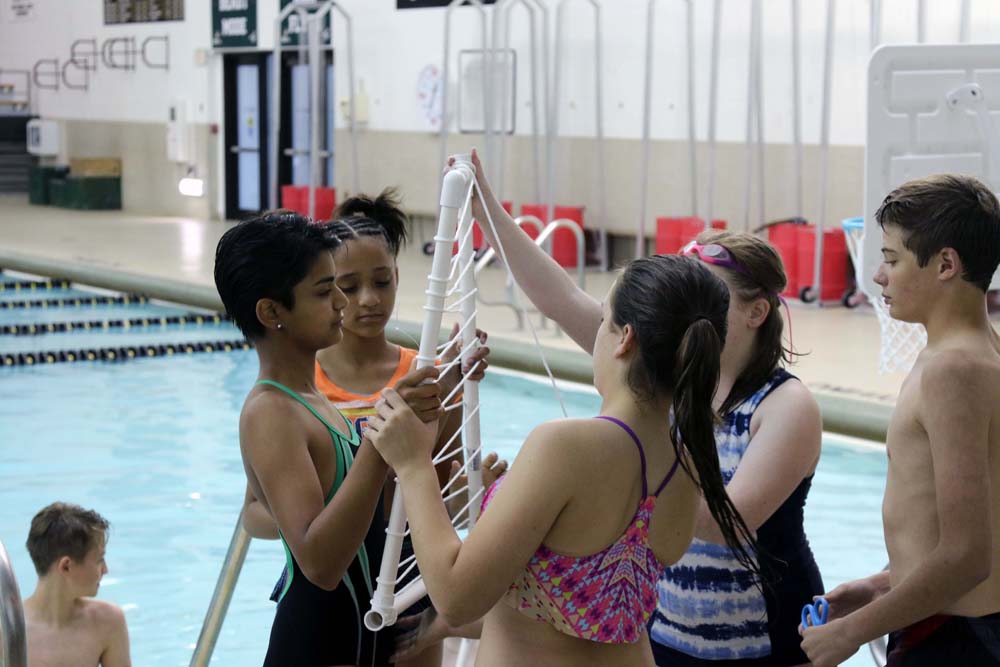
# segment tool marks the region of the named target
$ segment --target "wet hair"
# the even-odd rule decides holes
[[[68,556],[75,562],[79,563],[83,561],[90,550],[105,540],[109,526],[108,521],[95,511],[86,509],[74,504],[55,502],[40,510],[32,519],[26,546],[38,575],[43,577],[57,561],[64,556]]]
[[[263,336],[266,330],[257,318],[256,303],[263,298],[273,299],[289,309],[294,307],[293,289],[308,273],[321,253],[334,251],[340,243],[323,225],[311,224],[308,218],[290,211],[279,210],[266,212],[241,222],[226,232],[219,241],[216,252],[214,276],[217,289],[227,312],[248,339],[252,340]]]
[[[668,393],[672,395],[673,420],[671,438],[674,451],[683,468],[700,487],[711,514],[718,524],[727,544],[741,564],[759,578],[761,569],[754,556],[757,550],[754,538],[726,492],[720,469],[714,431],[717,417],[711,405],[720,376],[720,358],[727,331],[727,320],[730,295],[727,285],[695,258],[676,255],[658,255],[631,261],[618,280],[611,298],[611,317],[616,326],[632,325],[636,336],[639,354],[628,369],[627,382],[639,401]]]
[[[781,304],[778,296],[787,286],[787,278],[781,258],[774,246],[753,234],[724,231],[707,231],[697,236],[697,242],[702,245],[717,244],[727,249],[732,257],[745,269],[746,273],[724,267],[733,294],[743,301],[748,302],[762,298],[766,300],[770,307],[767,317],[758,329],[752,357],[746,367],[742,369],[720,409],[721,414],[727,414],[760,388],[780,365],[791,363],[795,353],[783,343],[784,322],[780,312]]]
[[[947,247],[955,250],[961,260],[963,269],[962,278],[986,292],[1000,261],[1000,208],[996,195],[984,184],[971,176],[946,174],[932,176],[907,182],[889,193],[875,213],[875,218],[883,229],[890,224],[902,229],[904,247],[916,255],[920,267],[926,266],[934,254]]]
[[[401,208],[398,193],[394,188],[387,188],[374,199],[367,195],[357,195],[349,198],[342,202],[335,212],[333,221],[326,223],[326,227],[342,243],[362,237],[374,236],[382,238],[393,258],[397,257],[400,249],[405,245],[408,237],[407,227],[408,218]]]

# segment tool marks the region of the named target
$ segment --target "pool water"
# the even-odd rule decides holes
[[[23,597],[33,591],[36,577],[23,544],[34,512],[55,499],[95,508],[113,523],[107,558],[110,570],[98,595],[126,609],[134,665],[179,667],[188,665],[242,501],[245,481],[237,443],[237,420],[242,401],[257,376],[257,358],[253,350],[138,360],[122,363],[95,362],[0,369],[0,536],[10,552]],[[886,563],[879,512],[886,466],[883,449],[850,445],[828,435],[806,512],[807,530],[828,588],[842,581],[878,571]],[[267,598],[284,561],[278,542],[255,541],[251,548],[211,664],[226,667],[260,664],[265,653],[274,606]],[[484,446],[513,459],[524,436],[538,422],[562,416],[549,386],[539,381],[492,371],[481,387]],[[599,402],[594,392],[567,390],[562,393],[570,416],[595,415]],[[860,653],[846,665],[872,665],[866,653]]]

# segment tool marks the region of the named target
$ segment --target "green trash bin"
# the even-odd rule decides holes
[[[65,179],[65,191],[63,195],[63,206],[75,209],[86,210],[100,210],[121,209],[121,177],[77,177],[71,176]]]
[[[50,188],[50,184],[53,179],[57,179],[64,178],[68,173],[68,167],[54,166],[33,165],[30,169],[29,174],[29,202],[32,204],[47,205],[52,203]]]

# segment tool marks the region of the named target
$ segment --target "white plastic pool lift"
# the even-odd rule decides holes
[[[332,19],[331,24],[330,44],[322,44],[323,25],[334,11],[343,19],[346,35],[346,62],[348,74],[348,124],[352,158],[351,186],[354,193],[360,192],[355,93],[353,31],[351,18],[339,2],[332,0],[313,1],[294,0],[280,10],[274,22],[274,48],[271,58],[271,81],[268,153],[268,206],[275,209],[280,205],[278,175],[279,155],[297,155],[304,152],[309,156],[308,217],[316,218],[315,188],[320,184],[321,159],[333,158],[333,135],[327,137],[329,147],[321,149],[322,119],[319,102],[323,97],[325,62],[322,51],[332,44]],[[283,23],[292,13],[296,14],[305,30],[300,33],[298,50],[301,60],[308,63],[310,79],[310,144],[308,150],[288,148],[280,151],[282,58],[284,48],[281,39]],[[334,109],[327,109],[328,114],[333,115]]]

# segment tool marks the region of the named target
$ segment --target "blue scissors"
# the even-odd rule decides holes
[[[806,604],[803,608],[801,614],[801,623],[804,628],[813,627],[826,624],[829,614],[829,604],[826,599],[822,597],[818,597],[813,604]]]

